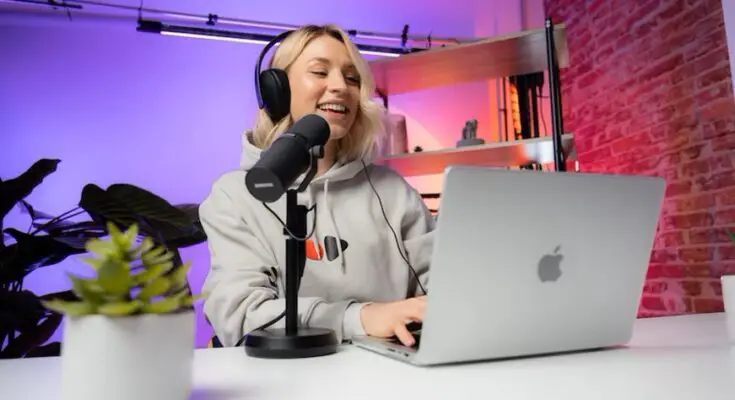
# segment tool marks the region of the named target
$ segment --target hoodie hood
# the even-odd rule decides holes
[[[305,192],[307,205],[310,210],[311,218],[316,219],[316,223],[309,222],[309,226],[314,226],[313,237],[318,239],[309,243],[315,244],[313,249],[317,255],[322,253],[317,244],[320,232],[324,232],[325,227],[320,225],[318,215],[326,215],[329,226],[325,229],[331,229],[331,233],[336,239],[336,243],[341,243],[341,239],[330,202],[329,191],[330,184],[346,181],[354,177],[368,166],[372,164],[375,158],[375,153],[374,149],[360,159],[346,162],[336,162],[329,170],[313,179]],[[240,168],[246,171],[253,167],[265,150],[253,145],[252,130],[246,130],[242,136],[242,151],[240,163]],[[336,246],[337,255],[333,262],[340,262],[344,269],[344,261],[341,246]],[[301,183],[306,174],[304,173],[299,176],[294,183],[294,187]],[[317,196],[322,196],[322,202],[317,201]],[[315,206],[320,203],[320,210]]]

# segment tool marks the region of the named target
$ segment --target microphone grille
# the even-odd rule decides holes
[[[311,146],[325,145],[330,136],[330,128],[328,122],[322,117],[315,113],[311,113],[304,116],[295,122],[289,131],[292,133],[301,135],[306,139]]]

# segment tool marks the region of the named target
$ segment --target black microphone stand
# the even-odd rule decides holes
[[[244,344],[246,353],[252,357],[287,359],[312,357],[332,354],[337,351],[337,337],[332,329],[299,327],[298,310],[298,299],[300,282],[305,268],[306,258],[306,250],[304,240],[307,234],[307,217],[309,211],[306,206],[299,205],[297,200],[298,194],[306,189],[313,179],[317,171],[317,160],[322,157],[324,150],[322,146],[315,146],[310,150],[311,158],[310,165],[303,180],[297,189],[288,189],[286,193],[286,226],[283,231],[286,236],[286,272],[285,303],[285,328],[265,329],[255,330],[247,335]]]

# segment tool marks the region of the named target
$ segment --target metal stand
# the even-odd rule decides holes
[[[552,136],[555,170],[561,172],[566,171],[566,166],[562,144],[563,125],[559,73],[555,43],[553,22],[549,16],[545,21],[546,46],[549,77],[550,100],[552,123]]]
[[[290,189],[286,192],[287,200],[287,215],[284,233],[287,237],[286,244],[285,328],[257,330],[249,333],[244,343],[247,354],[254,357],[288,359],[321,356],[336,353],[338,343],[334,331],[329,329],[315,328],[303,328],[298,326],[298,298],[300,282],[306,264],[306,250],[303,240],[307,235],[307,220],[308,210],[306,206],[299,205],[297,199],[298,193],[306,189],[316,173],[318,154],[322,154],[321,149],[312,151],[312,161],[311,166],[299,188],[295,190]]]

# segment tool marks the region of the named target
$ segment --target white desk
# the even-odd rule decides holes
[[[297,400],[302,399],[366,399],[375,400],[398,399],[552,399],[616,400],[625,399],[706,400],[735,399],[735,346],[728,345],[723,314],[703,314],[638,320],[633,340],[626,348],[568,355],[428,368],[414,367],[355,348],[346,347],[337,354],[328,357],[297,360],[265,360],[246,357],[243,348],[201,349],[196,351],[194,379],[196,388],[190,399],[253,399]],[[59,379],[59,358],[0,360],[0,400],[28,399],[51,400],[57,398]]]

